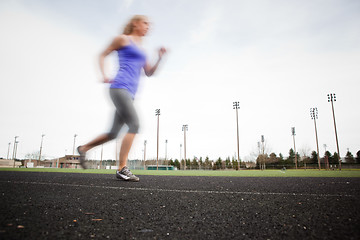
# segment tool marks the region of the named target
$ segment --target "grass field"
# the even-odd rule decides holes
[[[231,170],[219,170],[215,171],[211,170],[209,171],[199,170],[177,171],[166,171],[164,170],[160,171],[152,170],[131,170],[136,175],[152,175],[175,176],[215,176],[222,177],[220,176],[235,177],[360,177],[360,169],[347,169],[342,171],[310,170],[286,170],[285,172],[280,170],[267,170],[263,171],[257,170],[241,170],[237,171]],[[76,173],[81,173],[104,174],[114,174],[116,170],[105,170],[89,169],[85,170],[81,169],[73,169],[41,168],[0,168],[0,171],[10,171],[43,172],[53,172]]]

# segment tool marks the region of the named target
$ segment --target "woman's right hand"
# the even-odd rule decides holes
[[[103,79],[103,83],[112,83],[112,82],[108,77],[104,77]]]

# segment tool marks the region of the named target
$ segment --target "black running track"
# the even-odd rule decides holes
[[[115,175],[65,173],[5,172],[0,172],[0,239],[360,239],[360,178],[310,178],[200,177],[154,176],[140,176],[140,182],[134,183],[115,180]]]

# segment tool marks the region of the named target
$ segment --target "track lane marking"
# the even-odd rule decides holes
[[[240,194],[247,195],[274,195],[295,196],[301,196],[324,197],[354,197],[353,195],[343,194],[327,194],[305,193],[287,193],[265,192],[252,192],[230,191],[223,191],[201,190],[192,190],[170,189],[161,189],[147,188],[125,187],[104,186],[92,185],[70,184],[63,183],[41,182],[16,181],[15,181],[0,181],[0,183],[9,183],[22,184],[45,185],[54,185],[58,186],[77,187],[82,187],[93,188],[91,187],[107,189],[127,190],[142,191],[165,192],[188,193],[197,193],[220,194],[231,194],[242,195]]]

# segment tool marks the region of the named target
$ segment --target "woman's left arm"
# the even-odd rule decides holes
[[[147,61],[145,65],[144,68],[145,75],[149,77],[153,75],[158,67],[159,64],[161,60],[163,55],[166,53],[166,49],[162,47],[161,49],[160,47],[158,54],[159,52],[159,56],[157,62],[152,66],[149,65]]]

